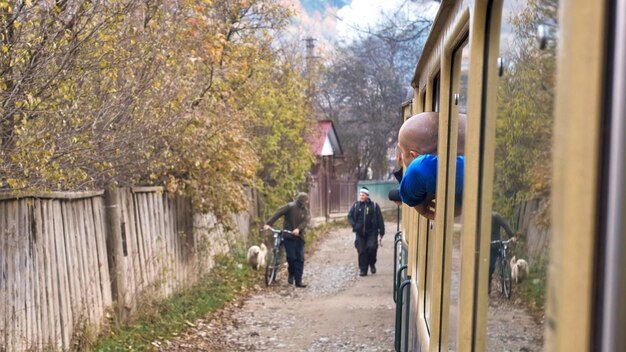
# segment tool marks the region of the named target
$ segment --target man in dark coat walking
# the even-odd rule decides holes
[[[355,234],[355,244],[358,254],[358,261],[360,272],[360,276],[367,276],[368,266],[372,274],[376,274],[376,268],[375,266],[377,258],[378,238],[379,235],[381,240],[385,232],[383,217],[379,206],[369,198],[369,191],[365,186],[359,190],[359,201],[355,202],[351,208],[348,215],[348,219]]]
[[[275,214],[265,223],[264,229],[267,229],[275,223],[280,217],[284,217],[283,229],[292,231],[293,236],[284,236],[284,244],[288,265],[288,284],[294,284],[294,278],[296,287],[303,288],[307,286],[302,282],[302,278],[304,265],[304,232],[310,221],[309,204],[309,198],[306,193],[300,192],[294,201],[286,204],[277,210]]]

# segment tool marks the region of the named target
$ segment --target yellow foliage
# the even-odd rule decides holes
[[[270,126],[275,116],[282,116],[285,126],[272,126],[274,133],[282,134],[289,145],[282,164],[272,159],[271,165],[294,164],[284,186],[291,191],[310,163],[303,138],[306,112],[298,74],[286,67],[276,71],[279,59],[272,44],[273,34],[282,29],[290,12],[277,0],[238,0],[219,2],[204,0],[154,1],[127,0],[83,3],[78,9],[56,4],[52,13],[43,2],[24,2],[25,6],[17,7],[0,0],[0,19],[4,29],[0,31],[0,69],[4,73],[0,85],[2,122],[0,132],[3,153],[0,159],[1,186],[14,189],[29,188],[69,190],[103,187],[108,184],[134,185],[164,185],[169,191],[191,194],[197,205],[221,215],[241,208],[245,202],[244,187],[260,186],[264,161],[257,151],[270,143],[256,135],[253,126]],[[260,91],[272,91],[271,95],[259,95]]]

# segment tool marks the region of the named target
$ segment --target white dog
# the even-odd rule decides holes
[[[247,260],[249,265],[256,270],[257,270],[261,267],[265,266],[265,258],[267,251],[265,244],[261,244],[260,247],[255,245],[251,246],[248,251],[247,256]]]
[[[523,259],[517,259],[514,255],[510,262],[512,278],[516,284],[520,282],[528,276],[529,270],[529,265],[527,261]]]

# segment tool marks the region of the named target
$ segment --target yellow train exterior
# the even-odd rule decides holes
[[[397,302],[396,351],[489,351],[514,350],[579,351],[626,351],[626,224],[625,191],[626,139],[626,1],[544,0],[442,1],[412,80],[414,98],[402,106],[405,119],[423,111],[439,111],[438,168],[435,220],[428,220],[404,204],[402,210],[402,236],[398,238],[394,296]],[[491,334],[491,309],[514,309],[523,304],[521,286],[514,286],[511,300],[502,299],[496,283],[488,282],[493,211],[500,211],[512,223],[521,244],[528,240],[529,231],[544,232],[543,257],[530,262],[531,272],[540,264],[547,273],[544,302],[533,316],[540,332],[535,347],[508,345],[509,340],[524,340],[525,336]],[[455,162],[457,154],[464,154],[465,166],[461,216],[454,217]],[[529,216],[534,218],[532,228],[520,232],[520,205],[528,198],[537,200]],[[463,150],[458,149],[459,114],[466,114],[465,143]],[[514,329],[515,316],[498,329]],[[531,278],[529,285],[540,285],[542,278]]]

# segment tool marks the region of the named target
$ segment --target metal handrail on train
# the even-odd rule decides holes
[[[403,232],[399,231],[395,234],[394,241],[394,255],[393,264],[394,268],[393,283],[393,298],[395,303],[396,297],[396,290],[397,284],[396,277],[395,273],[397,273],[398,255],[398,244],[402,239],[402,233]]]
[[[397,293],[398,287],[401,283],[401,277],[402,271],[408,269],[408,265],[407,264],[403,264],[403,265],[399,267],[394,276],[395,278],[393,296],[394,302],[397,302]]]
[[[411,276],[407,276],[407,279],[403,281],[400,285],[398,289],[396,305],[396,315],[395,348],[396,352],[399,352],[401,348],[402,330],[399,326],[402,321],[402,309],[401,309],[404,299],[403,289],[411,283]],[[405,351],[409,352],[408,351],[408,335],[410,307],[410,289],[407,290],[406,300],[407,304],[405,309],[405,313],[406,319],[404,328],[405,332],[404,341]]]

